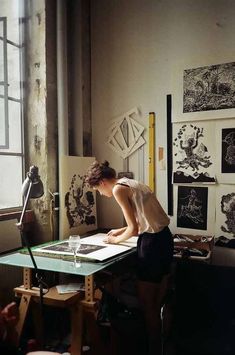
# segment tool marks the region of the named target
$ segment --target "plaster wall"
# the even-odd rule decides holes
[[[28,1],[27,5],[28,18],[27,25],[26,69],[27,67],[26,79],[26,137],[27,137],[25,150],[26,154],[27,170],[30,165],[37,165],[44,187],[44,196],[39,199],[31,201],[36,217],[36,222],[35,229],[33,234],[35,243],[49,241],[52,237],[50,226],[50,198],[49,190],[54,193],[57,189],[57,126],[56,119],[57,115],[56,94],[55,35],[55,24],[53,27],[53,13],[55,9],[55,1],[37,0],[39,1]],[[50,33],[50,40],[47,41],[46,33]],[[51,30],[46,32],[47,25]]]
[[[164,147],[164,153],[166,159],[166,95],[171,94],[174,86],[174,72],[178,66],[196,67],[233,61],[235,57],[235,44],[234,40],[235,26],[234,18],[235,14],[235,2],[231,0],[111,0],[91,0],[91,65],[93,154],[100,161],[107,160],[119,171],[123,170],[123,160],[105,145],[105,133],[110,120],[134,107],[138,107],[140,111],[139,122],[146,127],[145,137],[147,141],[144,150],[144,180],[148,184],[148,113],[152,111],[156,113],[156,154],[159,147]],[[113,201],[98,198],[98,215],[100,227],[118,227],[123,221],[119,209]],[[156,169],[157,196],[165,209],[167,207],[167,170],[159,170],[157,161]],[[138,153],[134,153],[130,159],[130,171],[134,172],[135,178],[139,179],[139,164]],[[173,232],[175,227],[173,219],[171,225]]]

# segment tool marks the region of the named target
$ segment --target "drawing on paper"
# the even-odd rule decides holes
[[[173,158],[174,162],[173,173],[173,183],[183,183],[206,182],[215,183],[215,178],[213,170],[211,167],[213,164],[211,155],[208,148],[210,141],[205,135],[204,128],[191,124],[184,124],[175,132],[175,136],[173,140]]]
[[[221,167],[221,172],[224,173],[235,173],[235,128],[225,128],[227,129],[222,129],[222,148]]]
[[[205,230],[207,229],[207,217],[208,195],[208,187],[194,187],[178,186],[178,195],[177,218],[177,227]]]
[[[65,199],[64,203],[65,203],[67,219],[69,224],[70,228],[78,226],[82,224],[90,225],[91,224],[95,224],[96,218],[93,212],[93,208],[95,204],[94,197],[92,191],[88,189],[85,181],[85,177],[78,174],[74,174],[71,180],[69,191],[67,191],[65,195]]]
[[[108,138],[106,142],[111,149],[120,156],[124,159],[131,155],[140,147],[146,143],[142,135],[145,128],[136,121],[132,116],[134,114],[138,114],[137,108],[135,108],[123,114],[119,117],[113,120],[112,121],[110,126],[108,130]]]
[[[235,108],[235,62],[228,63],[208,66],[192,69],[184,70],[183,85],[183,113],[192,112]]]

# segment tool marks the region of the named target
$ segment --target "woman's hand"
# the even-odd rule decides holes
[[[118,244],[119,240],[118,239],[116,236],[108,235],[107,234],[107,238],[106,236],[103,241],[106,243],[113,244]]]
[[[109,236],[115,236],[113,237],[120,235],[122,232],[123,234],[124,229],[126,229],[126,227],[124,228],[114,229],[110,230],[107,234]]]

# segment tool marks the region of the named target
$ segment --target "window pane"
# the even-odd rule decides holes
[[[0,39],[0,95],[3,95],[4,93],[4,88],[3,84],[4,80],[4,66],[3,68],[4,63],[3,58],[3,41],[4,40]],[[0,37],[3,37],[3,21],[0,21]],[[1,110],[0,112],[1,114]]]
[[[4,147],[7,143],[8,139],[8,135],[6,131],[7,125],[8,127],[7,122],[8,117],[6,115],[7,95],[7,85],[6,87],[7,81],[7,76],[6,55],[6,18],[0,18],[1,37],[0,42],[0,146]]]
[[[22,0],[0,0],[1,12],[1,16],[7,17],[7,39],[15,43],[19,44],[19,7],[21,2],[22,4]]]
[[[0,172],[1,170],[0,179],[0,209],[10,208],[14,207],[18,207],[22,205],[21,186],[22,188],[22,158],[13,156],[0,156]]]
[[[0,98],[0,146],[5,146],[6,142],[6,138],[5,125],[5,114],[4,103],[4,99]]]
[[[20,103],[12,101],[8,101],[9,107],[9,149],[0,149],[0,152],[22,153],[22,148],[21,133],[21,107]],[[0,138],[2,133],[3,132],[0,132]]]
[[[8,90],[8,96],[19,100],[20,98],[20,57],[19,59],[20,52],[19,48],[16,47],[10,44],[8,44],[7,49],[8,70],[8,85],[9,83]]]

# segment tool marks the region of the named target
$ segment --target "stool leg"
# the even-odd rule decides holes
[[[16,338],[17,345],[19,345],[21,334],[22,336],[22,333],[26,318],[29,308],[31,301],[31,295],[22,295],[21,298],[19,309],[19,320],[16,326],[17,340]]]
[[[32,302],[32,310],[33,318],[35,333],[35,337],[37,341],[39,348],[42,348],[45,342],[45,339],[43,339],[44,335],[44,331],[43,327],[45,324],[44,325],[44,320],[42,319],[42,315],[39,304]]]
[[[82,320],[83,314],[82,310],[82,306],[79,301],[77,304],[72,307],[71,308],[71,330],[72,334],[71,341],[71,355],[81,355],[82,353],[82,344],[83,324],[83,318]]]

